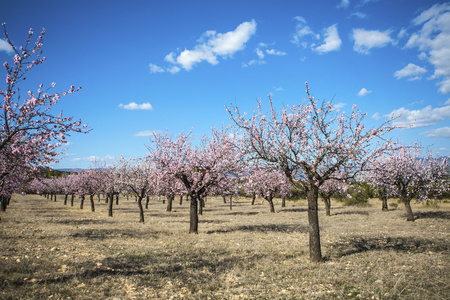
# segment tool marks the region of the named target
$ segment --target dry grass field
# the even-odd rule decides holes
[[[188,203],[174,203],[174,211],[166,212],[163,203],[150,203],[149,209],[145,210],[146,224],[139,223],[137,206],[132,199],[121,198],[112,218],[107,216],[107,203],[96,201],[96,212],[91,212],[88,200],[83,211],[79,209],[77,199],[74,207],[64,206],[60,196],[56,203],[35,195],[15,195],[0,224],[0,299],[279,299],[450,299],[450,203],[442,202],[436,208],[413,204],[413,210],[418,219],[414,222],[406,222],[402,205],[388,212],[382,212],[380,200],[373,199],[367,207],[348,207],[332,202],[332,216],[326,217],[321,203],[320,222],[324,263],[309,264],[306,201],[288,202],[287,207],[282,209],[278,201],[275,214],[269,213],[268,203],[259,201],[254,207],[243,198],[231,209],[219,199],[209,199],[200,221],[198,235],[188,234]]]

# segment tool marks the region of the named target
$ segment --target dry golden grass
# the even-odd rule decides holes
[[[266,299],[450,299],[450,235],[450,203],[442,203],[437,207],[413,206],[413,212],[420,218],[414,222],[406,222],[402,205],[388,212],[382,212],[380,200],[371,200],[371,207],[346,207],[332,202],[332,216],[326,218],[324,210],[320,211],[322,250],[326,260],[320,264],[309,264],[306,203],[301,201],[294,203],[288,202],[287,208],[276,207],[277,213],[270,214],[267,202],[253,206],[247,201],[241,200],[231,209],[219,199],[209,200],[199,224],[200,235],[188,234],[188,202],[181,206],[174,202],[174,212],[166,212],[163,203],[151,203],[149,209],[145,211],[146,224],[138,223],[138,210],[135,201],[121,198],[119,206],[115,206],[114,217],[107,217],[107,204],[96,202],[96,212],[91,212],[88,202],[81,211],[76,200],[75,207],[64,206],[60,196],[57,203],[35,195],[15,195],[0,224],[0,299]]]

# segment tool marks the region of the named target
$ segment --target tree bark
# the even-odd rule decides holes
[[[286,196],[283,196],[282,199],[282,203],[281,207],[284,207],[282,208],[286,207]]]
[[[116,205],[119,205],[119,195],[117,192],[116,197]]]
[[[323,199],[325,206],[326,212],[326,216],[330,216],[331,214],[331,197],[327,196],[324,196]]]
[[[229,204],[230,210],[232,210],[233,205],[232,196],[230,196],[230,206]]]
[[[252,193],[252,200],[251,205],[254,205],[255,203],[256,198],[256,194],[254,193]]]
[[[271,213],[275,213],[275,210],[273,201],[273,197],[266,197],[268,198],[264,198],[269,202],[270,207],[270,211]]]
[[[403,201],[405,205],[406,213],[407,217],[407,221],[415,221],[410,203],[412,199],[404,198]]]
[[[318,212],[318,188],[312,182],[310,188],[307,192],[308,208],[309,237],[310,259],[311,262],[322,262],[321,246],[320,239],[320,234]]]
[[[95,212],[94,199],[94,195],[92,194],[91,193],[90,197],[91,211],[94,212]]]
[[[65,194],[64,201],[64,205],[67,205],[68,199],[68,194]]]
[[[142,204],[142,199],[143,199],[142,197],[138,197],[137,204],[138,202],[139,211],[140,215],[140,219],[139,221],[140,223],[144,223],[144,212]]]
[[[386,189],[384,188],[381,195],[382,203],[382,211],[386,211],[390,210],[388,208],[388,202],[387,204],[388,197],[386,191]]]
[[[85,197],[84,195],[81,195],[80,205],[80,209],[83,209]]]
[[[183,195],[180,195],[180,200],[179,205],[181,206],[183,202]]]
[[[167,197],[167,205],[166,210],[167,212],[171,212],[172,210],[172,204],[174,199],[174,195],[169,195],[165,196]]]
[[[70,203],[72,208],[74,205],[74,194],[72,194],[71,197],[71,202]]]
[[[107,194],[106,197],[107,199],[110,198],[108,204],[108,216],[113,217],[113,205],[114,199],[113,201],[114,195],[112,192],[111,194]]]
[[[198,198],[196,197],[191,196],[190,201],[190,226],[189,233],[199,234],[198,233]]]

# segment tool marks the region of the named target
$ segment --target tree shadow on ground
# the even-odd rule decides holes
[[[134,230],[118,229],[89,229],[87,230],[81,230],[70,235],[70,237],[75,238],[85,238],[91,240],[101,240],[113,238],[144,238],[142,237],[151,238],[157,238],[160,234],[165,235],[169,235],[172,233],[166,232],[149,232],[147,231],[143,232]]]
[[[416,253],[441,252],[450,250],[450,246],[446,240],[442,239],[434,239],[432,240],[423,238],[411,237],[397,237],[393,238],[389,237],[385,238],[378,237],[374,238],[355,237],[346,239],[338,243],[332,244],[330,253],[325,259],[337,258],[369,251],[392,251],[410,253]]]
[[[334,215],[363,215],[368,216],[369,214],[369,212],[367,211],[346,211],[333,213],[333,210],[331,213],[332,217]]]
[[[259,232],[266,233],[270,232],[291,233],[308,233],[308,227],[299,225],[271,224],[266,225],[248,225],[240,226],[224,229],[215,230],[207,231],[206,234],[222,233],[226,233],[238,231],[247,232]]]
[[[420,212],[414,213],[415,219],[423,218],[438,219],[445,219],[449,220],[450,218],[450,211],[429,211],[425,212]]]
[[[256,215],[260,213],[258,212],[228,212],[230,213],[225,213],[225,215],[237,215],[235,216],[240,215]]]
[[[307,212],[308,209],[306,208],[302,208],[298,207],[300,208],[282,208],[281,207],[280,212]]]

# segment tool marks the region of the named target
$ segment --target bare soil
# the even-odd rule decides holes
[[[188,234],[189,222],[189,203],[185,202],[181,207],[175,200],[173,212],[165,212],[165,205],[159,202],[151,202],[145,213],[146,223],[139,223],[138,207],[133,199],[121,198],[119,206],[114,206],[114,217],[107,217],[107,203],[96,201],[96,212],[91,212],[88,200],[83,211],[78,208],[78,198],[73,207],[63,205],[61,195],[56,202],[34,195],[15,195],[0,223],[0,299],[275,299],[450,299],[450,203],[444,201],[431,207],[413,204],[413,211],[418,218],[415,222],[407,222],[402,204],[387,212],[381,212],[381,201],[372,198],[368,207],[347,207],[332,201],[332,215],[327,218],[322,205],[320,213],[320,223],[322,246],[325,262],[318,264],[309,263],[307,214],[305,201],[289,202],[285,208],[280,207],[281,200],[276,205],[276,213],[269,213],[268,203],[260,200],[253,207],[247,199],[239,199],[232,209],[220,199],[209,199],[200,220],[198,235]]]

